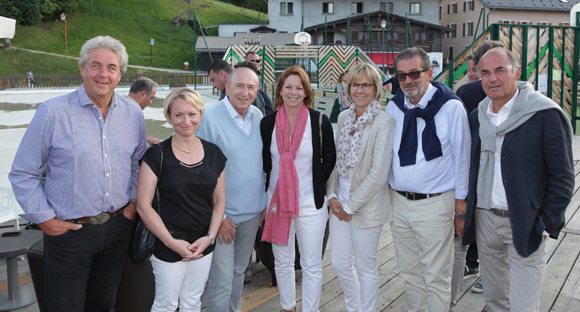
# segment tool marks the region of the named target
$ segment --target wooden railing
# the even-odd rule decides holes
[[[140,77],[147,77],[161,85],[169,85],[169,87],[182,87],[189,84],[210,85],[211,82],[207,73],[199,74],[195,77],[193,73],[189,74],[175,73],[146,73],[144,74],[126,74],[122,76],[119,85],[130,85],[136,79]],[[34,75],[34,82],[30,87],[37,88],[50,88],[79,87],[82,83],[82,77],[79,73],[78,75]],[[0,75],[0,90],[15,88],[28,88],[28,80],[26,75]]]

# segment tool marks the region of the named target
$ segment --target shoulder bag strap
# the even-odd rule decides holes
[[[160,151],[160,162],[159,166],[158,179],[155,194],[156,199],[157,203],[156,203],[157,208],[156,210],[158,214],[160,214],[161,204],[160,206],[160,201],[159,188],[161,176],[162,169],[163,165],[162,167],[164,157],[162,148],[160,144],[156,144],[158,147]]]

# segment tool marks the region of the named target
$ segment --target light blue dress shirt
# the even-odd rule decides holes
[[[147,147],[143,113],[140,106],[113,92],[112,102],[105,121],[97,106],[91,102],[82,84],[79,89],[69,94],[48,100],[39,106],[21,142],[15,157],[9,177],[16,198],[25,213],[20,215],[27,220],[36,223],[41,223],[53,218],[64,220],[95,216],[102,212],[113,212],[125,206],[130,200],[136,198],[139,162]],[[39,171],[46,164],[46,181],[43,188]]]

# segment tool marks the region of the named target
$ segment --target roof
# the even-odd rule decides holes
[[[236,33],[234,37],[227,37],[207,36],[205,37],[210,51],[226,51],[230,44],[244,45],[246,39],[244,37],[246,34],[248,41],[258,42],[258,35],[261,35],[261,40],[259,40],[261,45],[282,45],[294,43],[294,33]],[[201,52],[206,51],[206,46],[203,37],[198,37],[196,45],[196,50]]]
[[[555,11],[570,11],[575,4],[580,3],[580,0],[567,0],[567,2],[563,2],[559,0],[482,0],[482,2],[486,4],[487,7],[494,9],[528,10]]]
[[[366,18],[366,16],[373,17],[379,15],[388,15],[392,18],[393,17],[399,19],[405,20],[405,16],[393,13],[390,13],[382,11],[374,11],[376,12],[360,14],[353,16],[349,17],[350,22],[361,19]],[[425,26],[436,29],[443,30],[447,32],[452,32],[453,29],[436,24],[423,21],[412,18],[407,18],[411,23]],[[313,25],[305,28],[304,31],[308,32],[311,31],[315,31],[320,28],[324,28],[325,23],[320,23],[322,24]],[[346,18],[342,19],[336,20],[326,23],[327,26],[337,25],[346,23],[347,19]]]

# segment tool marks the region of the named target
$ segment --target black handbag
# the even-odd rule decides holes
[[[154,245],[157,237],[148,229],[142,220],[138,215],[138,220],[136,224],[129,248],[129,258],[136,264],[141,264],[150,258],[153,252]],[[160,144],[156,144],[159,148],[161,156],[157,184],[155,194],[152,204],[152,206],[159,215],[161,207],[160,204],[159,187],[163,158],[163,152]]]

